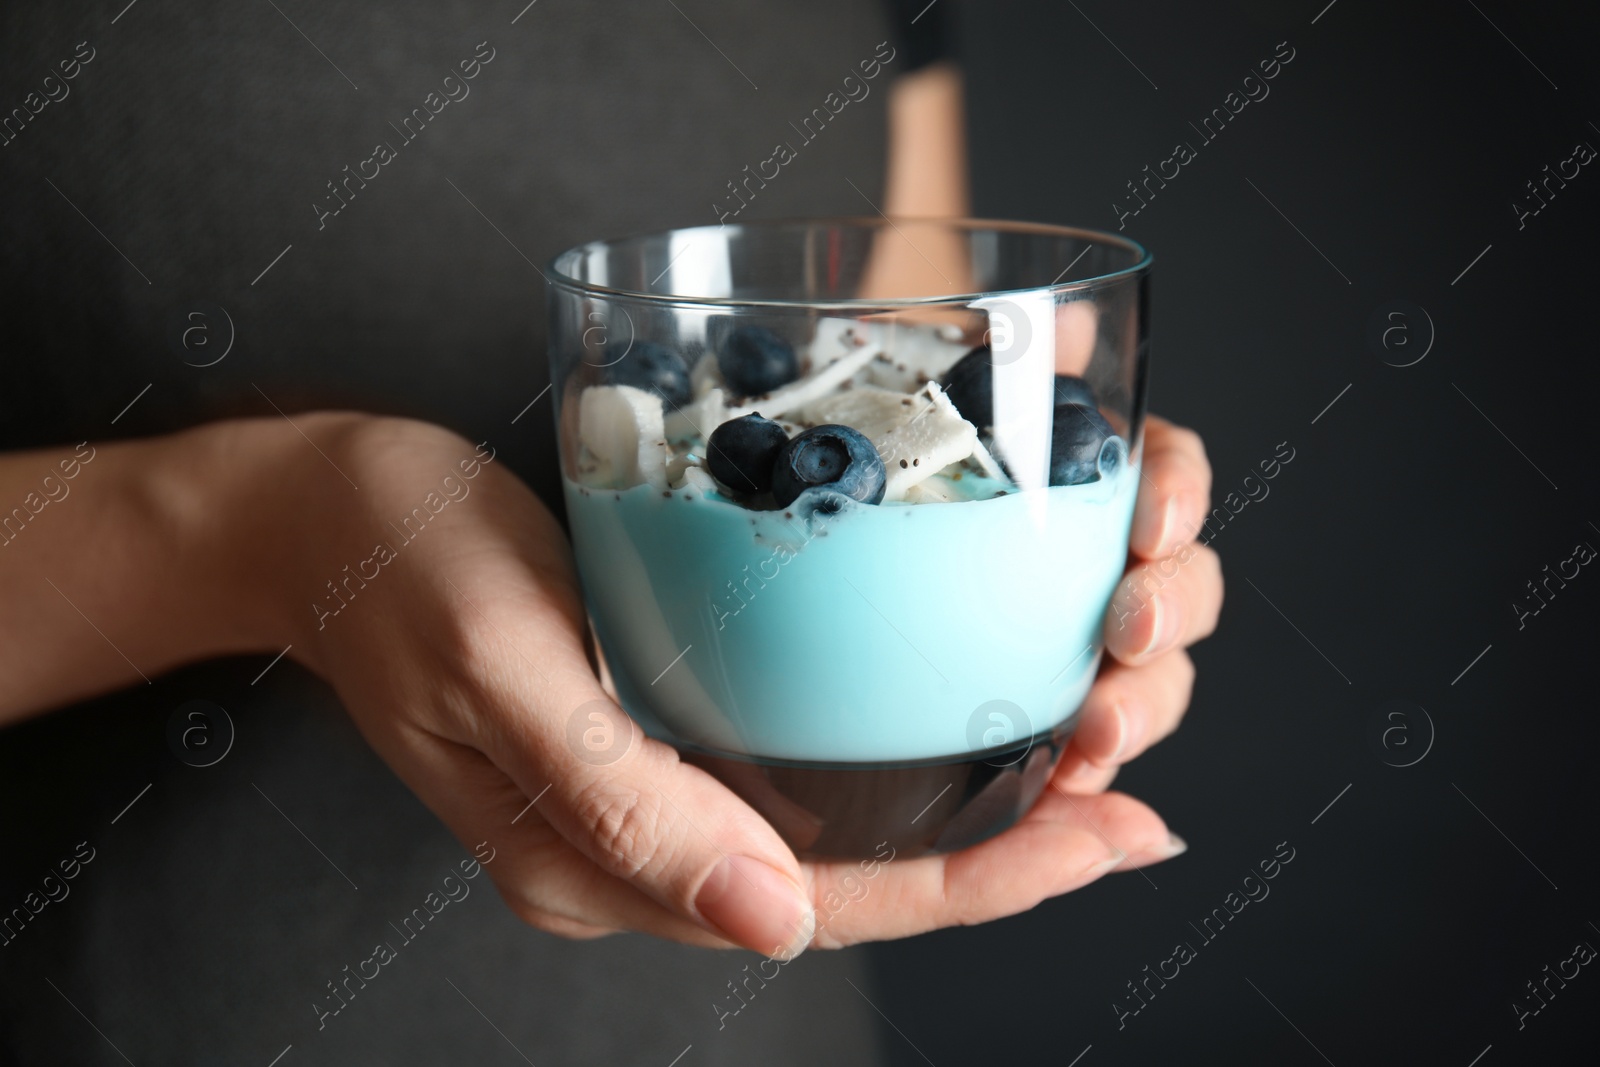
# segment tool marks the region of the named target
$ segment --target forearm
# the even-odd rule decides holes
[[[0,722],[150,679],[180,664],[218,655],[283,650],[301,623],[283,586],[305,582],[298,575],[306,511],[328,508],[337,496],[357,491],[324,461],[306,438],[332,440],[359,415],[297,415],[298,430],[283,419],[229,421],[152,439],[0,455],[0,679]]]
[[[898,78],[892,84],[888,108],[889,141],[884,211],[892,217],[932,218],[961,217],[970,212],[964,105],[964,86],[960,68],[947,60]]]
[[[957,65],[945,61],[896,79],[891,87],[888,108],[888,151],[884,213],[893,218],[959,218],[969,213],[962,75]],[[917,229],[914,240],[898,229],[881,232],[858,294],[871,299],[969,292],[972,287],[968,256],[958,234],[936,228]]]

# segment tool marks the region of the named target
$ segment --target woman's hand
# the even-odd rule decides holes
[[[1134,523],[1132,579],[1170,571],[1154,601],[1140,610],[1123,587],[1105,632],[1111,656],[1085,707],[1082,725],[1051,788],[1017,827],[962,853],[874,864],[867,882],[858,863],[800,863],[768,824],[721,783],[680,759],[671,747],[638,734],[621,759],[604,766],[585,761],[568,741],[569,722],[588,708],[611,706],[586,650],[586,616],[566,542],[556,522],[525,486],[483,449],[436,427],[404,420],[372,419],[335,427],[319,445],[360,490],[325,477],[291,588],[307,600],[295,653],[332,682],[368,741],[470,849],[486,842],[495,859],[486,867],[513,911],[538,928],[577,938],[628,929],[706,946],[735,944],[781,958],[815,943],[826,947],[894,937],[1016,913],[1114,870],[1159,861],[1181,850],[1157,815],[1132,798],[1102,792],[1115,767],[1174,728],[1187,701],[1192,668],[1181,648],[1211,631],[1221,599],[1220,572],[1208,548],[1182,547],[1205,511],[1210,475],[1197,437],[1152,418],[1147,425],[1145,478]],[[1188,562],[1154,563],[1176,553]]]
[[[360,491],[324,477],[304,554],[310,562],[290,585],[306,603],[294,653],[331,682],[368,741],[467,847],[495,857],[485,866],[514,912],[537,928],[578,938],[631,928],[690,943],[724,946],[733,943],[766,952],[806,945],[810,908],[803,869],[770,825],[718,782],[679,760],[673,748],[638,735],[621,758],[604,767],[585,760],[568,740],[569,722],[596,706],[614,709],[588,656],[586,614],[566,539],[552,516],[526,487],[484,449],[426,423],[374,418],[354,432],[342,429],[320,445]]]
[[[1080,714],[1080,723],[1051,782],[1029,813],[1008,831],[959,853],[896,862],[884,869],[879,889],[833,914],[818,933],[817,945],[834,946],[910,935],[950,925],[971,925],[1028,910],[1044,899],[1077,889],[1109,872],[1133,869],[1175,857],[1187,847],[1149,807],[1126,795],[1106,792],[1117,768],[1175,730],[1188,706],[1195,669],[1184,649],[1214,631],[1223,599],[1222,575],[1215,551],[1194,541],[1209,510],[1211,472],[1199,435],[1151,415],[1146,422],[1141,486],[1132,527],[1129,566],[1104,623],[1107,658]],[[851,864],[806,864],[808,883],[819,906],[829,892],[846,896],[859,877]]]
[[[0,492],[29,511],[0,548],[0,723],[131,684],[200,658],[284,649],[332,682],[369,742],[470,849],[479,854],[513,910],[537,927],[575,937],[628,928],[702,945],[736,944],[779,957],[813,943],[831,947],[999,918],[1086,883],[1109,869],[1163,859],[1175,850],[1161,819],[1133,799],[1101,792],[1113,765],[1173,726],[1187,697],[1181,653],[1136,657],[1129,650],[1176,619],[1182,644],[1210,628],[1221,593],[1213,562],[1203,554],[1179,566],[1158,607],[1114,613],[1106,625],[1113,658],[1085,708],[1083,726],[1054,785],[1018,825],[996,838],[954,855],[864,863],[800,863],[765,821],[721,784],[662,744],[639,736],[613,764],[595,765],[569,737],[599,707],[626,726],[588,660],[585,615],[564,536],[536,498],[485,448],[429,424],[343,412],[221,422],[162,437],[0,456]],[[1136,556],[1167,553],[1204,509],[1207,472],[1197,441],[1152,420],[1133,541]],[[1141,722],[1144,740],[1122,744],[1124,724]],[[1174,498],[1179,510],[1165,527],[1161,516]]]
[[[1082,710],[1080,723],[1055,778],[1055,784],[1070,793],[1102,792],[1111,782],[1118,768],[1175,730],[1188,707],[1195,670],[1186,648],[1213,633],[1223,600],[1223,582],[1217,553],[1196,539],[1209,512],[1211,473],[1199,435],[1151,415],[1146,422],[1142,480],[1130,538],[1130,565],[1114,596],[1104,632],[1108,657]]]

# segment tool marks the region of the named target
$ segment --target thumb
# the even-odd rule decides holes
[[[605,692],[583,662],[581,668],[548,675],[531,712],[518,713],[519,727],[487,753],[531,798],[548,789],[539,811],[560,834],[600,868],[623,879],[670,910],[739,945],[775,958],[792,958],[807,947],[815,931],[815,917],[796,858],[775,831],[758,813],[705,771],[682,762],[674,748],[647,737]]]
[[[585,610],[558,530],[542,536],[524,531],[505,535],[509,543],[462,559],[473,564],[460,587],[450,581],[451,591],[472,607],[457,617],[461,628],[454,637],[476,694],[460,741],[483,752],[532,800],[551,827],[599,868],[623,880],[670,911],[727,940],[765,955],[793,957],[810,943],[816,921],[796,856],[758,813],[705,771],[681,762],[674,748],[648,737],[604,692],[585,652]],[[531,516],[548,528],[554,523],[538,512]]]

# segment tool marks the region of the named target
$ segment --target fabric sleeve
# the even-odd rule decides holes
[[[953,44],[953,8],[957,0],[896,0],[885,0],[895,44],[903,59],[895,65],[899,74],[914,72],[940,60],[955,59]]]

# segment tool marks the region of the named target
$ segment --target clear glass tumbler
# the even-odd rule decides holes
[[[576,557],[600,651],[621,706],[647,733],[670,743],[748,800],[802,856],[869,856],[888,842],[901,856],[963,848],[1009,827],[1037,798],[1057,763],[1100,662],[1104,614],[1124,566],[1141,459],[1151,256],[1138,244],[1112,234],[1015,222],[836,219],[700,227],[583,245],[556,257],[549,273],[549,342],[565,496]]]

